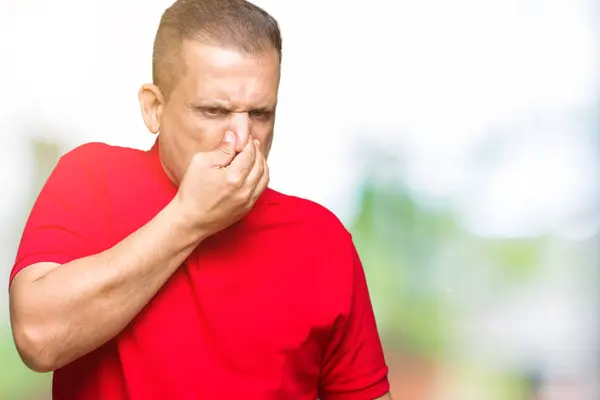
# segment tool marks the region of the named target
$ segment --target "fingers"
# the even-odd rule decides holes
[[[260,144],[258,140],[250,140],[243,150],[232,162],[226,169],[230,182],[236,189],[241,196],[244,202],[248,202],[248,206],[254,204],[258,198],[266,188],[269,182],[269,174],[267,162],[260,149]]]
[[[224,136],[223,140],[217,148],[213,151],[208,154],[207,159],[210,165],[214,167],[225,167],[231,163],[235,156],[236,136],[232,131],[227,131]]]
[[[250,139],[244,148],[233,160],[226,169],[228,179],[230,183],[237,187],[241,186],[246,180],[249,174],[252,169],[256,159],[256,144]]]
[[[260,149],[260,145],[259,141],[255,140],[256,152],[256,156],[254,166],[249,174],[247,179],[247,183],[250,188],[250,197],[252,197],[262,178],[264,174],[266,163],[266,161]]]
[[[261,155],[263,166],[262,170],[263,172],[258,183],[255,188],[251,196],[252,203],[256,202],[259,197],[264,191],[268,186],[270,179],[269,168],[266,159]]]

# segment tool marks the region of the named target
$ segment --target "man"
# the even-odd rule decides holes
[[[153,58],[153,84],[143,85],[138,97],[147,128],[158,136],[154,147],[146,152],[94,143],[81,146],[63,156],[44,187],[29,217],[11,276],[10,301],[14,339],[23,361],[34,371],[54,371],[53,398],[62,400],[288,399],[389,399],[387,373],[361,263],[347,231],[330,212],[314,203],[268,190],[269,175],[266,160],[272,141],[280,73],[281,39],[277,22],[263,10],[243,0],[179,0],[163,14],[156,37]]]

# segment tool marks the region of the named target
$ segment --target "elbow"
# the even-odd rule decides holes
[[[58,368],[57,359],[54,354],[50,345],[50,335],[42,329],[38,327],[16,326],[13,325],[13,337],[17,351],[24,364],[31,370],[35,372],[42,373],[52,372]]]
[[[30,294],[40,291],[37,287],[32,287],[31,283],[41,275],[31,273],[37,271],[39,273],[44,264],[38,264],[37,266],[29,267],[15,276],[10,286],[9,299],[10,320],[13,339],[17,351],[24,364],[34,372],[45,373],[58,369],[57,345],[55,324],[48,322],[54,319],[47,309],[38,305],[45,304],[43,300]]]

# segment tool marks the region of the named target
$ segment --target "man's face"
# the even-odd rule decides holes
[[[180,181],[193,155],[197,152],[210,151],[216,148],[222,141],[226,131],[231,130],[236,136],[236,151],[240,152],[251,138],[260,140],[263,155],[267,156],[272,143],[280,73],[280,59],[275,50],[253,55],[245,54],[236,51],[191,41],[184,43],[182,52],[183,72],[160,111],[160,139],[161,159],[172,179]]]

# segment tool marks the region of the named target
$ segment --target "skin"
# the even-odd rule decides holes
[[[10,287],[10,308],[12,331],[17,349],[25,364],[34,371],[45,372],[57,369],[92,351],[113,338],[138,314],[201,241],[243,217],[268,185],[269,175],[265,157],[271,143],[279,77],[279,61],[270,53],[245,56],[234,51],[204,45],[200,43],[184,43],[185,72],[173,88],[168,103],[158,88],[152,85],[144,85],[139,96],[144,120],[152,133],[160,131],[161,159],[166,172],[179,187],[176,197],[147,224],[113,247],[101,253],[64,264],[40,263],[29,266],[17,274]],[[259,105],[273,112],[267,119],[255,112]],[[251,140],[251,134],[262,141]]]
[[[178,81],[165,103],[165,96],[156,85],[144,85],[139,94],[144,120],[152,133],[161,132],[160,139],[161,159],[167,172],[173,181],[180,182],[193,155],[197,152],[212,150],[221,142],[226,131],[232,131],[236,136],[236,151],[240,152],[251,138],[259,140],[261,153],[267,158],[272,143],[280,73],[279,57],[275,50],[267,51],[257,56],[245,55],[233,50],[187,41],[183,43],[185,76]]]
[[[266,160],[272,143],[280,73],[280,63],[276,51],[269,51],[252,55],[196,42],[184,42],[182,48],[183,74],[168,95],[152,84],[144,85],[138,94],[144,122],[152,133],[159,133],[160,158],[166,173],[180,189],[174,199],[147,224],[107,251],[64,264],[40,263],[32,265],[18,273],[11,284],[10,293],[11,324],[17,349],[26,365],[34,371],[45,372],[57,369],[94,350],[113,338],[137,315],[202,240],[237,221],[247,213],[268,184],[269,176]],[[391,399],[388,393],[380,399]]]

